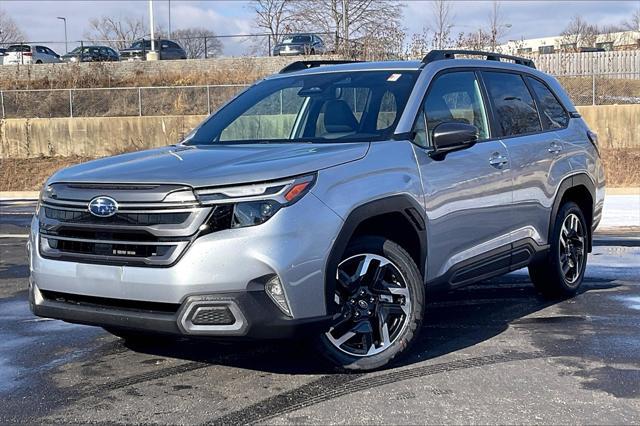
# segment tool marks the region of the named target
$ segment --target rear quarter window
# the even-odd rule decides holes
[[[537,99],[542,123],[545,129],[558,129],[567,127],[569,120],[569,116],[557,98],[545,84],[536,79],[531,77],[527,77],[527,80]]]

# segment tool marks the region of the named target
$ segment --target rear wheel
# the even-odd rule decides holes
[[[566,202],[559,210],[553,228],[550,244],[550,248],[545,259],[529,265],[529,273],[532,281],[536,288],[544,295],[551,298],[566,297],[574,295],[582,283],[586,267],[588,244],[588,230],[584,216],[579,206],[573,202]]]
[[[361,237],[350,243],[338,267],[334,300],[337,306],[337,312],[334,316],[330,329],[319,338],[319,348],[321,353],[333,363],[339,367],[350,370],[368,370],[383,367],[397,357],[405,353],[419,331],[423,315],[424,303],[424,285],[417,266],[409,254],[396,243],[381,237]]]
[[[40,60],[37,60],[36,63],[37,64],[41,64],[44,63]]]

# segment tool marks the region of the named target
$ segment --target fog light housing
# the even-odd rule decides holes
[[[292,316],[284,291],[282,284],[278,276],[276,275],[269,280],[265,285],[265,290],[267,294],[278,307],[284,313],[288,316]]]

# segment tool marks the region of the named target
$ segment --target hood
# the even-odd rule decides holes
[[[99,183],[165,183],[180,184],[195,187],[230,185],[248,182],[260,182],[308,173],[360,159],[366,155],[369,145],[366,141],[358,143],[333,143],[311,144],[305,143],[228,145],[206,146],[172,146],[126,154],[100,159],[63,169],[52,176],[47,183],[66,182]]]

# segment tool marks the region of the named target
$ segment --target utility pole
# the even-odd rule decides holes
[[[155,49],[155,31],[154,27],[153,4],[153,0],[149,0],[149,17],[151,44],[151,50],[147,54],[147,60],[158,60],[159,56]]]
[[[348,15],[348,0],[342,0],[343,24],[343,36],[345,48],[345,51],[348,51],[349,28]]]
[[[64,23],[64,28],[65,46],[65,53],[68,53],[68,47],[67,30],[67,26],[66,17],[57,17],[57,19],[62,20]]]
[[[168,0],[168,38],[171,39],[172,39],[171,19],[171,0]]]

